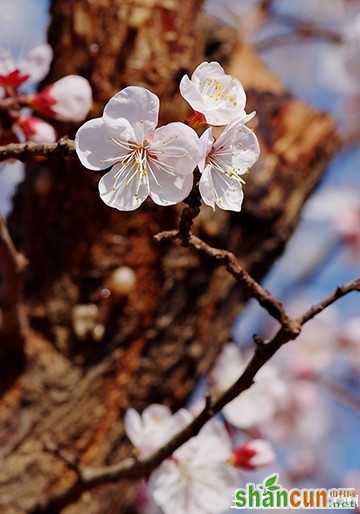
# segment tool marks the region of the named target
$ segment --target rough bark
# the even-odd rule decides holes
[[[135,487],[131,483],[111,484],[88,491],[76,490],[65,502],[52,500],[70,487],[75,474],[63,461],[43,449],[48,442],[64,448],[86,466],[116,461],[130,452],[123,431],[122,416],[129,405],[141,409],[150,402],[164,402],[175,409],[185,402],[197,381],[212,365],[246,299],[228,273],[187,248],[174,247],[172,243],[156,243],[152,236],[159,231],[175,227],[179,209],[159,208],[148,202],[136,213],[119,213],[103,205],[97,196],[97,177],[69,158],[43,161],[31,166],[17,195],[11,226],[18,246],[29,259],[25,292],[25,304],[31,325],[26,342],[27,366],[10,384],[3,384],[0,405],[0,424],[2,465],[0,469],[0,510],[2,514],[48,513],[87,514],[124,512],[134,499]],[[228,68],[244,82],[248,91],[249,107],[258,111],[257,133],[262,143],[262,159],[248,177],[244,210],[238,215],[204,209],[196,223],[196,231],[213,245],[233,250],[247,270],[260,279],[282,252],[296,225],[304,202],[316,185],[338,144],[332,120],[289,95],[248,47],[234,46]],[[178,77],[201,59],[197,13],[202,2],[194,0],[131,1],[109,0],[54,0],[49,38],[55,52],[51,79],[67,73],[80,73],[90,78],[94,87],[96,112],[114,91],[129,83],[147,85],[164,99],[162,120],[185,116],[185,107],[176,94]],[[98,306],[97,322],[107,327],[101,341],[90,335],[81,341],[76,335],[72,322],[75,305],[92,303]],[[136,275],[136,286],[127,298],[106,297],[103,293],[111,270],[123,265],[131,267]]]

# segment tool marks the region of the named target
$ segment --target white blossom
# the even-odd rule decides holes
[[[189,195],[193,182],[193,171],[200,159],[200,141],[194,130],[182,123],[172,123],[158,128],[159,102],[158,97],[146,89],[138,87],[127,87],[112,98],[105,107],[103,116],[89,121],[78,130],[75,140],[78,157],[84,166],[92,170],[103,170],[111,166],[111,170],[102,177],[99,183],[100,196],[106,204],[117,209],[129,211],[138,208],[149,195],[156,204],[165,206],[176,204]]]
[[[275,460],[275,454],[272,446],[269,441],[262,439],[254,439],[243,444],[234,450],[231,457],[231,462],[234,466],[245,469],[252,470],[269,465]]]
[[[18,120],[15,129],[19,128],[23,135],[25,140],[32,141],[38,143],[50,143],[56,141],[56,133],[54,128],[48,123],[38,118],[34,117],[23,117]]]
[[[47,43],[33,48],[25,57],[18,61],[14,60],[9,51],[3,48],[0,49],[0,86],[8,86],[16,88],[27,82],[36,82],[42,80],[48,73],[53,55],[51,47]]]
[[[242,177],[256,162],[260,153],[258,141],[254,132],[244,125],[244,120],[236,120],[226,127],[218,139],[214,140],[211,127],[201,136],[202,158],[199,164],[201,175],[199,189],[204,203],[215,209],[215,204],[222,209],[240,212],[243,200],[243,194],[242,185],[244,181]]]
[[[226,420],[236,427],[246,429],[264,424],[270,420],[282,404],[286,395],[286,389],[285,384],[280,378],[275,367],[268,364],[257,373],[255,379],[255,383],[248,389],[243,392],[235,399],[224,407],[222,412]],[[229,343],[223,350],[211,375],[211,379],[215,387],[219,391],[224,391],[236,381],[244,370],[247,364],[245,359],[237,346],[233,343]]]
[[[125,431],[130,440],[142,457],[146,457],[158,449],[179,431],[191,422],[192,416],[183,408],[173,415],[168,407],[157,404],[152,404],[143,411],[141,416],[136,410],[131,408],[127,410],[125,417]]]
[[[190,104],[194,111],[198,112],[204,115],[207,123],[211,125],[223,126],[238,118],[245,118],[246,114],[245,110],[246,98],[245,92],[240,82],[236,79],[226,74],[220,64],[216,62],[204,62],[195,69],[190,80],[187,74],[182,79],[180,83],[180,91],[185,100]]]
[[[83,77],[75,75],[68,75],[48,86],[38,94],[34,95],[32,102],[32,106],[38,111],[48,116],[53,117],[60,121],[69,121],[76,122],[83,121],[88,114],[92,106],[92,91],[89,82]]]
[[[150,477],[149,487],[155,501],[163,510],[167,514],[216,514],[224,511],[231,506],[232,496],[235,488],[239,486],[239,475],[235,468],[230,464],[231,451],[231,440],[223,424],[218,420],[213,418],[203,427],[198,435],[190,440],[177,450],[171,458],[163,462],[158,469],[154,471]]]

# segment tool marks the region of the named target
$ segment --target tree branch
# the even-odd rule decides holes
[[[59,154],[63,156],[70,156],[75,155],[75,146],[74,141],[66,137],[65,137],[54,143],[41,143],[41,144],[32,142],[20,143],[13,143],[1,146],[0,147],[0,161],[8,159],[15,158],[22,161],[26,161],[28,158],[41,156],[42,157],[46,157],[55,154]]]
[[[212,247],[189,232],[188,245],[205,254],[216,262],[225,265],[228,270],[269,313],[280,322],[281,326],[270,341],[266,342],[257,338],[255,351],[250,361],[241,375],[236,382],[216,398],[208,397],[204,408],[193,420],[190,424],[173,437],[153,454],[145,459],[130,457],[116,464],[97,468],[83,467],[76,467],[76,479],[72,487],[65,493],[59,495],[50,502],[51,507],[58,507],[64,504],[67,497],[71,497],[74,493],[108,482],[123,479],[137,479],[146,477],[180,447],[190,439],[198,434],[202,427],[216,414],[243,392],[251,387],[258,372],[277,352],[284,345],[298,337],[306,323],[333,303],[351,292],[360,291],[360,278],[339,287],[331,294],[318,303],[309,308],[300,318],[289,318],[282,304],[258,283],[242,268],[234,255],[230,252]],[[166,239],[178,239],[182,243],[182,237],[179,230],[159,233],[155,236],[158,241]],[[74,465],[71,461],[71,468],[74,469]],[[45,507],[49,510],[49,502]]]
[[[345,295],[355,291],[359,291],[360,277],[352,282],[337,288],[335,292],[327,297],[320,303],[312,307],[297,319],[291,320],[299,329],[297,333],[289,332],[288,326],[282,326],[269,342],[256,346],[253,356],[245,369],[236,382],[215,399],[209,397],[203,410],[195,417],[193,421],[153,454],[145,459],[139,460],[134,457],[130,457],[114,465],[96,468],[77,468],[78,478],[75,487],[81,484],[89,487],[98,485],[102,483],[123,479],[134,479],[146,477],[165,460],[171,456],[176,450],[190,439],[198,434],[202,427],[216,414],[243,392],[251,387],[258,372],[274,355],[286,343],[297,338],[306,322],[327,307]]]

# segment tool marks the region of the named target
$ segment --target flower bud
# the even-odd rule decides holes
[[[253,470],[267,465],[274,461],[275,457],[273,449],[269,442],[261,439],[255,439],[240,446],[234,450],[230,459],[230,462],[233,466],[249,470]]]
[[[56,141],[56,133],[54,129],[51,125],[40,119],[35,117],[22,117],[17,123],[17,125],[24,135],[27,141],[32,141],[38,143],[50,143]]]
[[[136,280],[136,276],[134,272],[130,267],[123,266],[114,270],[111,274],[107,282],[107,286],[111,292],[115,295],[120,296],[125,296],[129,294],[134,289]]]
[[[67,122],[72,121],[77,122],[85,119],[92,106],[92,92],[89,82],[83,77],[75,75],[70,75],[64,77],[47,87],[39,93],[35,95],[32,100],[32,105],[34,109],[48,116],[53,117],[58,120]]]

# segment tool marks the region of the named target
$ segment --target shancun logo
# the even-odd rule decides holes
[[[283,488],[278,482],[279,477],[277,473],[266,477],[262,484],[258,484],[248,483],[246,488],[237,489],[234,494],[234,503],[231,508],[238,509],[355,509],[358,505],[358,497],[355,489],[301,489],[294,488],[290,489]]]

